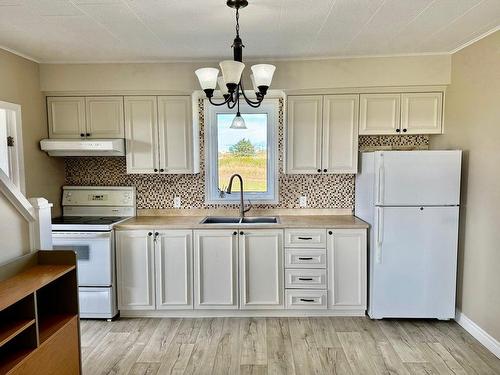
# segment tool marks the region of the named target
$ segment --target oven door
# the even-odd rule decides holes
[[[72,250],[76,252],[77,256],[77,264],[78,286],[111,286],[113,282],[113,272],[114,266],[113,255],[113,239],[112,232],[52,232],[53,250]]]

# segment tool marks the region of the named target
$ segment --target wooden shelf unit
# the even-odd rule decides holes
[[[78,296],[76,266],[76,254],[71,251],[39,251],[19,258],[0,266],[0,374],[35,374],[52,373],[73,375],[81,373],[79,321],[78,316]]]

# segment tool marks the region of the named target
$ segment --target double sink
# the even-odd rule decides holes
[[[236,217],[226,217],[208,216],[203,219],[199,224],[279,224],[279,219],[276,217],[242,217],[244,218]]]

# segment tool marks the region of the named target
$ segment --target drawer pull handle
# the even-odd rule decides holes
[[[313,279],[314,278],[309,278],[299,277],[298,280],[303,281],[312,281]]]
[[[312,240],[312,237],[298,237],[299,240]]]
[[[305,302],[315,302],[315,300],[313,299],[300,298],[300,301]]]
[[[314,258],[310,257],[300,257],[297,259],[302,260],[311,260]]]

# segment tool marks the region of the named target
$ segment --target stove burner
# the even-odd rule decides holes
[[[90,216],[86,217],[82,216],[62,216],[52,219],[52,224],[71,224],[94,225],[109,225],[120,221],[126,218],[122,217],[96,217]]]

